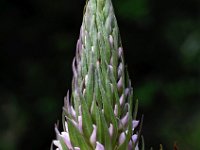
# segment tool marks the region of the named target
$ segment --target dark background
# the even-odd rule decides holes
[[[55,137],[54,128],[54,124],[57,120],[61,120],[61,116],[63,100],[67,90],[71,88],[71,80],[72,76],[71,65],[75,52],[76,41],[77,41],[82,20],[82,14],[85,0],[1,0],[0,3],[0,113],[0,149],[5,150],[48,150],[52,141]],[[171,149],[175,141],[181,150],[195,150],[200,149],[199,141],[200,137],[200,82],[199,78],[200,68],[200,0],[113,0],[113,2],[121,33],[125,56],[125,60],[128,65],[129,74],[133,85],[135,98],[139,99],[139,119],[143,113],[144,117],[143,136],[144,134],[147,150],[152,146],[157,150],[161,142],[166,150]]]

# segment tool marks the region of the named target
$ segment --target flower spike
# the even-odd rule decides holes
[[[64,99],[63,115],[63,125],[64,131],[60,133],[56,127],[57,140],[54,140],[53,143],[57,150],[135,150],[139,149],[138,144],[140,133],[140,131],[136,131],[140,121],[136,120],[137,108],[137,102],[134,111],[133,109],[133,92],[128,75],[125,71],[125,68],[123,52],[119,31],[111,0],[88,0],[85,7],[82,25],[80,30],[80,34],[76,48],[76,55],[72,64],[73,76],[71,97],[69,91]],[[132,114],[134,112],[134,117]]]

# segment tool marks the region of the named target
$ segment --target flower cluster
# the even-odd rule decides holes
[[[134,109],[133,107],[133,91],[129,77],[124,64],[123,50],[118,27],[111,0],[89,0],[86,5],[83,20],[80,32],[80,36],[77,43],[76,54],[72,67],[73,71],[72,92],[70,96],[69,91],[64,99],[63,116],[63,125],[64,131],[60,133],[57,128],[57,125],[55,128],[58,139],[53,141],[53,145],[57,147],[56,150],[129,150],[138,149],[138,143],[140,134],[140,130],[137,130],[139,122],[136,118],[137,112],[137,101]]]

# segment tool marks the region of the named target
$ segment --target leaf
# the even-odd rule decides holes
[[[129,105],[128,109],[129,113],[128,128],[128,133],[124,133],[126,134],[126,138],[123,144],[119,146],[119,150],[123,150],[128,149],[128,145],[132,135],[132,114],[130,108],[131,110],[131,106]]]
[[[50,150],[53,150],[53,141],[51,144]]]
[[[72,119],[67,118],[68,123],[69,133],[70,139],[74,147],[80,147],[81,150],[91,150],[91,149],[85,140],[85,139],[81,133],[79,131],[73,124],[71,120]]]
[[[109,133],[107,124],[104,116],[102,112],[100,112],[100,118],[102,123],[103,131],[102,129],[103,132],[102,133],[104,137],[104,141],[105,149],[107,150],[111,150],[112,149],[111,140]]]
[[[97,141],[100,141],[98,142],[103,143],[104,139],[103,135],[104,137],[103,127],[100,115],[100,110],[99,109],[101,108],[97,107],[96,107],[95,111],[96,109],[95,113],[96,111],[96,118],[97,132]]]
[[[88,76],[86,88],[86,97],[88,108],[90,108],[92,103],[94,90],[94,67],[92,63],[90,66],[90,68],[88,74]]]
[[[95,97],[98,104],[99,109],[102,109],[102,103],[101,98],[100,91],[98,83],[99,81],[98,82],[99,79],[97,74],[97,70],[95,70],[95,88],[94,86]]]
[[[144,115],[142,115],[142,119],[141,117],[139,128],[138,137],[136,141],[136,145],[137,144],[141,135],[141,132],[143,124]]]
[[[145,150],[145,145],[144,138],[145,137],[141,136],[142,140],[142,150]]]
[[[118,129],[117,121],[115,116],[114,113],[110,98],[112,97],[108,95],[112,94],[110,92],[110,91],[105,92],[104,88],[103,88],[100,75],[101,75],[100,73],[100,69],[97,69],[98,73],[99,81],[98,85],[99,84],[101,94],[102,98],[103,107],[104,111],[105,121],[107,122],[107,126],[111,123],[112,123],[114,127],[114,132],[112,133],[114,133],[112,142],[114,143],[112,143],[114,146],[117,137]],[[106,86],[109,86],[110,85],[108,79],[106,80],[106,84],[107,82]],[[110,87],[106,87],[108,88]]]
[[[106,62],[108,64],[110,60],[111,56],[111,55],[110,51],[111,52],[110,48],[109,39],[108,40],[109,35],[107,33],[105,28],[103,24],[104,20],[103,22],[104,18],[103,20],[104,17],[101,12],[102,11],[97,11],[96,14],[97,29],[101,34],[101,38],[99,39],[100,45],[101,43],[100,47],[100,51],[104,53],[101,56],[102,60]],[[106,59],[103,59],[104,58]]]
[[[136,120],[138,109],[138,99],[136,99],[135,106],[133,114],[133,119]]]
[[[80,98],[81,96],[81,101],[82,117],[82,125],[83,131],[86,137],[89,139],[93,130],[92,123],[91,115],[90,115],[88,106],[87,105],[86,101],[81,94]]]
[[[109,78],[110,76],[111,83],[113,84],[113,88],[115,99],[114,103],[116,103],[118,107],[118,116],[122,115],[121,114],[121,109],[119,100],[120,98],[119,97],[117,85],[116,78],[115,80],[114,75],[112,71],[108,72],[110,73]]]

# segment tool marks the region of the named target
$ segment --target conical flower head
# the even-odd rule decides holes
[[[52,141],[56,145],[58,150],[79,150],[77,149],[86,150],[129,150],[138,149],[137,145],[139,133],[134,130],[138,125],[139,121],[135,120],[136,112],[133,116],[133,102],[132,97],[133,93],[131,83],[125,70],[123,55],[123,51],[118,27],[111,0],[89,0],[86,5],[82,24],[80,32],[80,36],[77,43],[76,56],[74,59],[72,66],[73,70],[72,93],[69,97],[69,91],[65,99],[65,103],[63,109],[63,123],[64,131],[60,133],[56,126],[57,140]]]

